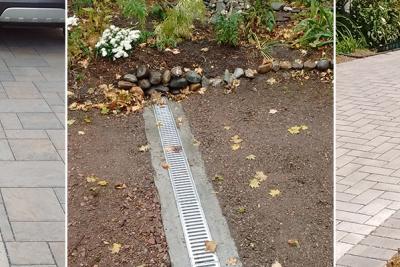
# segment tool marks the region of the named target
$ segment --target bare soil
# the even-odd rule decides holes
[[[270,266],[276,259],[284,266],[331,266],[333,257],[333,95],[332,83],[321,83],[315,73],[308,81],[285,79],[281,76],[269,73],[266,77],[259,77],[252,81],[244,80],[236,93],[225,95],[222,89],[211,89],[203,96],[194,96],[182,103],[196,139],[200,142],[200,146],[208,176],[213,185],[239,251],[239,255],[245,266]],[[263,171],[269,178],[255,189],[249,187],[249,180],[254,176],[256,171]],[[230,138],[238,134],[243,140],[240,150],[232,151]],[[290,134],[287,129],[295,125],[306,125],[310,128],[297,135]],[[281,194],[275,197],[269,195],[270,189],[279,189]],[[273,75],[278,82],[271,86],[265,81]],[[298,240],[300,247],[293,247],[288,244],[288,240]],[[246,156],[252,154],[256,156],[256,160],[247,160]],[[224,181],[212,180],[216,175],[222,176]],[[274,114],[269,114],[270,109],[279,110]],[[228,131],[225,126],[231,127]]]
[[[147,143],[144,130],[144,123],[141,114],[135,114],[128,117],[110,118],[93,113],[70,112],[69,117],[77,120],[69,129],[68,137],[69,141],[68,151],[69,159],[68,196],[68,266],[75,267],[112,266],[159,266],[170,266],[166,240],[164,234],[160,212],[160,205],[157,191],[153,180],[154,174],[151,164],[149,152],[140,152],[138,148]],[[88,182],[86,178],[93,175],[109,183],[105,186],[101,186],[94,182]],[[112,253],[111,248],[114,243],[123,245],[118,253]],[[83,122],[88,115],[92,123]],[[80,135],[77,131],[83,131],[85,135]]]

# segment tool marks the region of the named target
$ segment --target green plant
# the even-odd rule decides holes
[[[75,13],[76,12],[80,9],[82,8],[91,7],[93,4],[92,0],[74,0],[72,3],[72,11],[73,9]]]
[[[194,21],[197,20],[203,21],[205,16],[205,6],[203,0],[178,0],[178,1],[175,7],[167,9],[166,13],[166,17],[164,21],[157,25],[155,29],[156,40],[156,44],[159,49],[162,49],[168,46],[175,46],[184,39],[190,38],[192,33],[192,29],[194,25]]]
[[[215,25],[216,38],[218,43],[226,45],[236,46],[239,44],[240,36],[240,24],[242,20],[242,17],[240,13],[229,13],[226,15],[220,14],[217,19]]]
[[[160,20],[164,20],[166,17],[165,8],[159,4],[153,4],[155,5],[151,6],[149,14],[153,17],[158,19]]]
[[[332,44],[333,42],[333,13],[331,8],[325,7],[316,0],[310,0],[310,12],[309,17],[303,20],[296,26],[295,30],[298,32],[302,32],[302,36],[298,40],[299,43],[304,46],[319,47]]]
[[[247,30],[256,30],[260,27],[262,26],[266,27],[269,31],[272,31],[275,25],[275,16],[273,11],[269,0],[255,0],[251,7],[250,8],[245,14],[246,26],[245,26]]]
[[[140,28],[144,30],[146,23],[146,19],[148,15],[148,9],[146,4],[146,0],[118,0],[119,5],[122,10],[122,14],[127,17],[130,18],[135,18],[138,20]]]
[[[357,26],[348,16],[340,14],[336,14],[336,49],[337,53],[347,54],[352,53],[357,49],[366,48],[367,44],[364,36]]]

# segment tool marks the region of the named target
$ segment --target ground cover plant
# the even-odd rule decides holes
[[[76,266],[123,266],[127,264],[151,266],[169,266],[170,261],[160,213],[160,203],[154,181],[150,153],[152,148],[147,144],[142,114],[143,108],[159,102],[162,94],[172,101],[181,101],[189,120],[177,120],[177,124],[189,122],[205,161],[206,170],[220,203],[239,251],[240,260],[247,266],[269,266],[274,262],[287,266],[331,265],[332,198],[331,191],[331,149],[332,61],[332,1],[304,1],[280,2],[265,0],[238,1],[188,0],[164,1],[125,0],[115,1],[102,0],[88,1],[78,0],[69,11],[70,23],[68,34],[70,43],[68,89],[70,174],[69,195],[70,215],[69,264]],[[315,166],[323,157],[323,171],[310,174],[307,166]],[[87,231],[85,224],[96,220],[95,231]],[[311,255],[316,252],[321,255],[317,264]],[[208,120],[212,120],[212,127],[205,129]],[[304,149],[312,143],[313,150]]]

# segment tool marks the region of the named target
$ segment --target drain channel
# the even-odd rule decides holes
[[[169,165],[168,171],[172,186],[184,235],[190,260],[193,267],[219,267],[220,265],[216,253],[206,252],[205,241],[212,240],[209,228],[200,201],[193,178],[188,162],[174,118],[168,104],[164,105],[154,105],[154,112],[158,127],[163,150],[166,161]],[[164,103],[168,103],[166,99]]]

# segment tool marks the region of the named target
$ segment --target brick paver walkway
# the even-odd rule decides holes
[[[337,65],[337,83],[336,96],[337,118],[336,122],[337,144],[336,155],[337,161],[336,206],[337,230],[336,257],[338,266],[367,267],[376,267],[385,266],[386,261],[392,257],[400,246],[400,63],[400,51],[372,57]]]
[[[36,266],[59,267],[64,266],[64,187],[65,183],[64,164],[64,91],[64,40],[62,31],[55,29],[0,29],[0,233],[0,267],[19,266]]]

